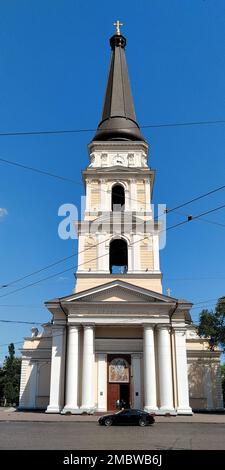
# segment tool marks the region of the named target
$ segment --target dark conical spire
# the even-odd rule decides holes
[[[137,123],[131,91],[125,54],[126,38],[116,31],[118,33],[111,37],[110,44],[112,51],[108,80],[104,102],[102,117],[102,119],[98,126],[96,134],[93,140],[96,141],[119,140],[139,140],[144,141]]]

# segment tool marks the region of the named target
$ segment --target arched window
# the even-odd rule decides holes
[[[117,184],[112,187],[112,211],[120,211],[124,210],[125,202],[125,193],[124,188],[121,184]]]
[[[121,239],[115,239],[111,241],[110,246],[110,258],[109,262],[110,266],[110,273],[115,274],[119,273],[122,274],[126,274],[128,270],[128,252],[127,243],[125,240]]]

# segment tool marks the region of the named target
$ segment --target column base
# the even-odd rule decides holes
[[[158,411],[158,407],[144,406],[144,411],[151,413],[152,411],[152,413],[156,413]]]
[[[45,413],[60,413],[62,409],[62,407],[51,405],[49,405],[45,411]]]
[[[177,410],[173,408],[170,408],[162,407],[158,409],[157,414],[158,415],[167,415],[167,414],[172,416],[176,416],[177,414]]]
[[[191,408],[189,407],[183,408],[179,408],[178,406],[177,410],[177,414],[180,415],[193,415],[193,412]]]
[[[81,409],[77,407],[77,408],[70,406],[66,406],[62,409],[61,414],[80,414],[82,413]]]
[[[81,413],[94,414],[95,411],[96,413],[96,407],[94,406],[87,406],[83,405],[80,407],[80,411]]]

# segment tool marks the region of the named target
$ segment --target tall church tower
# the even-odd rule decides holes
[[[117,33],[110,38],[111,59],[102,115],[102,119],[95,135],[88,147],[90,164],[83,174],[83,179],[86,190],[86,203],[84,221],[78,224],[79,244],[79,254],[77,276],[76,292],[109,282],[116,278],[161,293],[162,289],[159,262],[159,234],[158,225],[153,219],[151,204],[151,198],[154,181],[154,172],[148,165],[148,155],[149,147],[141,133],[136,118],[128,74],[125,54],[126,40],[117,27]]]

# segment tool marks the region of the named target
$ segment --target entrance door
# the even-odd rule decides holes
[[[120,400],[124,408],[130,408],[130,384],[120,384]]]
[[[110,383],[109,385],[108,383],[108,400],[107,409],[111,411],[112,410],[116,410],[116,403],[119,399],[120,401],[120,384],[115,383],[117,384]]]
[[[130,369],[130,362],[131,360],[130,355],[108,355],[108,392],[107,394],[108,398],[107,409],[110,411],[115,411],[118,409],[116,405],[119,400],[124,408],[130,408],[131,396]]]

